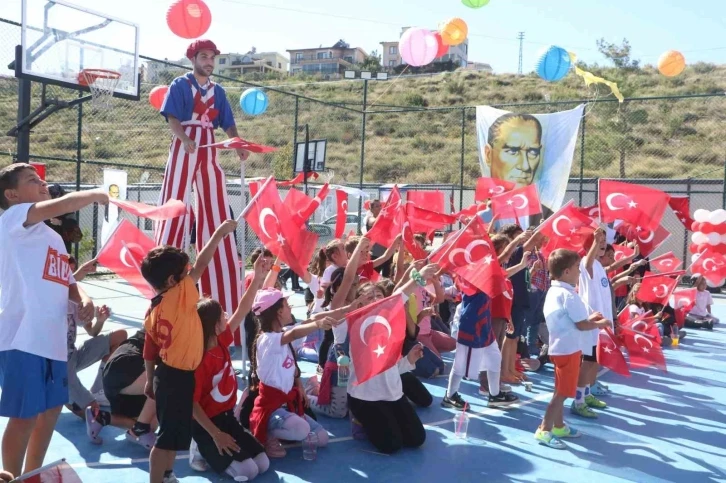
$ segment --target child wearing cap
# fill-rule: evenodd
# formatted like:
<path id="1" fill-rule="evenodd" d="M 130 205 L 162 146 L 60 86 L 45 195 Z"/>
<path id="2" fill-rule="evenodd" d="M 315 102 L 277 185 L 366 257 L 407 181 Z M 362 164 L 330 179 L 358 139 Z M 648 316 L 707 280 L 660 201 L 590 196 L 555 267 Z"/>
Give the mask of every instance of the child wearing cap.
<path id="1" fill-rule="evenodd" d="M 323 314 L 315 314 L 312 319 L 288 330 L 282 331 L 292 320 L 292 312 L 287 300 L 279 290 L 267 288 L 258 291 L 251 309 L 259 321 L 260 330 L 255 341 L 250 359 L 251 365 L 252 386 L 249 392 L 258 391 L 250 418 L 250 428 L 255 437 L 264 444 L 267 455 L 272 458 L 283 458 L 287 453 L 280 443 L 280 439 L 291 441 L 303 441 L 311 432 L 316 435 L 318 447 L 325 447 L 328 442 L 328 433 L 318 422 L 305 414 L 305 402 L 304 395 L 296 381 L 301 376 L 291 345 L 292 341 L 301 338 L 318 329 L 329 330 L 341 323 Z"/>
<path id="2" fill-rule="evenodd" d="M 563 415 L 564 401 L 576 396 L 583 342 L 589 342 L 589 331 L 610 326 L 610 321 L 603 318 L 600 313 L 594 313 L 588 316 L 588 309 L 575 291 L 575 287 L 580 277 L 580 255 L 570 250 L 558 249 L 551 253 L 548 260 L 548 269 L 553 280 L 546 296 L 543 310 L 549 334 L 549 349 L 548 354 L 555 367 L 555 389 L 541 424 L 536 430 L 535 439 L 541 444 L 557 449 L 565 449 L 566 445 L 559 439 L 564 438 L 575 438 L 581 436 L 578 431 L 564 423 Z"/>
<path id="3" fill-rule="evenodd" d="M 205 247 L 200 251 L 193 267 L 189 271 L 189 256 L 182 251 L 170 246 L 160 246 L 150 251 L 141 263 L 141 274 L 157 293 L 153 300 L 144 323 L 146 331 L 144 353 L 147 378 L 145 394 L 156 401 L 156 410 L 159 423 L 159 435 L 150 456 L 150 483 L 169 483 L 177 481 L 173 473 L 173 466 L 177 451 L 185 451 L 189 449 L 192 438 L 192 421 L 195 380 L 194 372 L 202 361 L 204 350 L 203 330 L 197 311 L 199 296 L 196 285 L 214 255 L 216 249 L 225 236 L 233 233 L 238 223 L 232 220 L 227 220 L 218 227 Z"/>

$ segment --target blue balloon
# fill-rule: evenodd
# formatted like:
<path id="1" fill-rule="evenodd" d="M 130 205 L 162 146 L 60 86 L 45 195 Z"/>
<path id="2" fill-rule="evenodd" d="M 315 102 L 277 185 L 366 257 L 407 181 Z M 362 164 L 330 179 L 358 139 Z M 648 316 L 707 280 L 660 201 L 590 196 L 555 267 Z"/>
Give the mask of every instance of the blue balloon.
<path id="1" fill-rule="evenodd" d="M 265 112 L 268 106 L 269 102 L 268 96 L 262 90 L 255 88 L 250 88 L 243 92 L 240 98 L 240 107 L 245 114 L 254 116 L 259 115 Z"/>
<path id="2" fill-rule="evenodd" d="M 552 82 L 558 81 L 565 77 L 571 68 L 571 60 L 568 52 L 563 48 L 556 46 L 551 46 L 541 54 L 537 63 L 536 70 L 538 75 L 545 80 Z"/>

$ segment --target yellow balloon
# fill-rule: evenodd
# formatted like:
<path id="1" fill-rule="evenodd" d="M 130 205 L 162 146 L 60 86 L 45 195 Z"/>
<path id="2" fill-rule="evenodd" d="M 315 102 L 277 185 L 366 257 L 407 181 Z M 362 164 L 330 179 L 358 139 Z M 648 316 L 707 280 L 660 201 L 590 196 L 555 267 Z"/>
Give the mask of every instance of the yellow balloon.
<path id="1" fill-rule="evenodd" d="M 679 75 L 685 69 L 686 63 L 683 54 L 677 51 L 672 50 L 666 52 L 659 58 L 658 65 L 658 69 L 661 74 L 668 77 L 673 77 Z"/>
<path id="2" fill-rule="evenodd" d="M 440 28 L 439 32 L 445 45 L 453 46 L 461 44 L 466 40 L 468 33 L 468 27 L 465 21 L 460 18 L 454 18 L 449 20 Z"/>

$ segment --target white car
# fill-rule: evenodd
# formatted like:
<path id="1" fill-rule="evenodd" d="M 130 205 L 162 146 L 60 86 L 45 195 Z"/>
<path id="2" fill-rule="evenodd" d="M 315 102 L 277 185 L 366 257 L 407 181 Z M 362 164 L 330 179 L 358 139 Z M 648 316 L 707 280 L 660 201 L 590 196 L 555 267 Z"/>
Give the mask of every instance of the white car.
<path id="1" fill-rule="evenodd" d="M 348 212 L 346 218 L 346 223 L 344 233 L 346 235 L 352 231 L 358 234 L 358 227 L 359 215 L 355 212 Z M 336 221 L 336 216 L 332 216 L 324 220 L 321 224 L 331 226 L 333 232 L 335 231 Z"/>

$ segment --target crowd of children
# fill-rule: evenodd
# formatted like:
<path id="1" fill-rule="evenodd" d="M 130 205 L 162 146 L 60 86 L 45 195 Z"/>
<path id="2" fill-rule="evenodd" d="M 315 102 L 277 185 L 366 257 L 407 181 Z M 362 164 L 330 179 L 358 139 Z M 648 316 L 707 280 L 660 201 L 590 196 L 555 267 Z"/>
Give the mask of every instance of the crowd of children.
<path id="1" fill-rule="evenodd" d="M 99 191 L 76 192 L 54 199 L 31 165 L 14 164 L 0 170 L 0 297 L 0 416 L 9 418 L 2 444 L 3 469 L 17 475 L 41 467 L 59 412 L 64 405 L 85 420 L 88 436 L 94 444 L 102 444 L 101 431 L 108 424 L 126 429 L 126 439 L 150 449 L 150 483 L 173 483 L 176 452 L 190 450 L 190 463 L 195 470 L 225 473 L 238 481 L 249 481 L 270 468 L 270 459 L 287 455 L 283 442 L 301 442 L 323 447 L 329 442 L 323 418 L 350 418 L 353 437 L 368 440 L 378 451 L 386 454 L 423 445 L 427 434 L 413 406 L 430 406 L 434 400 L 420 379 L 449 374 L 443 407 L 467 411 L 468 405 L 460 392 L 463 378 L 478 380 L 489 407 L 507 408 L 519 401 L 511 387 L 527 381 L 526 373 L 549 361 L 554 365 L 555 391 L 534 437 L 539 443 L 557 449 L 567 448 L 563 440 L 581 435 L 564 421 L 564 402 L 572 398 L 571 414 L 590 419 L 608 405 L 599 399 L 609 391 L 597 381 L 596 348 L 600 329 L 613 327 L 621 300 L 633 317 L 646 310 L 634 296 L 640 286 L 631 274 L 642 264 L 632 257 L 615 262 L 603 228 L 585 241 L 586 256 L 559 248 L 545 260 L 540 251 L 546 237 L 532 229 L 523 230 L 518 225 L 490 226 L 492 244 L 506 275 L 505 292 L 493 298 L 426 260 L 412 260 L 399 236 L 390 248 L 373 247 L 364 236 L 332 241 L 318 251 L 307 273 L 299 274 L 310 291 L 307 321 L 297 322 L 278 279 L 281 268 L 268 250 L 256 250 L 251 257 L 253 270 L 245 278 L 245 290 L 235 313 L 227 315 L 218 301 L 202 297 L 196 286 L 219 244 L 237 228 L 233 220 L 221 224 L 191 265 L 187 254 L 170 246 L 155 247 L 143 259 L 139 270 L 155 292 L 142 329 L 131 337 L 124 331 L 101 332 L 110 313 L 107 307 L 96 307 L 76 283 L 93 270 L 92 264 L 76 267 L 59 235 L 43 222 L 109 199 Z M 358 385 L 345 315 L 388 297 L 400 297 L 407 309 L 403 349 L 397 364 Z M 247 390 L 240 399 L 229 347 L 239 326 L 245 326 L 251 366 Z M 698 278 L 696 304 L 688 319 L 702 326 L 719 322 L 710 312 L 712 301 L 703 280 Z M 77 371 L 101 361 L 96 381 L 89 391 L 78 381 Z M 297 358 L 318 362 L 317 374 L 303 381 Z M 663 337 L 679 330 L 661 311 L 658 315 Z M 76 347 L 76 326 L 82 325 L 92 338 Z M 446 368 L 441 353 L 455 351 L 453 366 Z M 616 297 L 614 289 L 627 286 L 624 300 Z M 381 202 L 373 201 L 371 218 L 375 219 Z M 425 237 L 417 237 L 420 248 L 427 249 Z"/>

